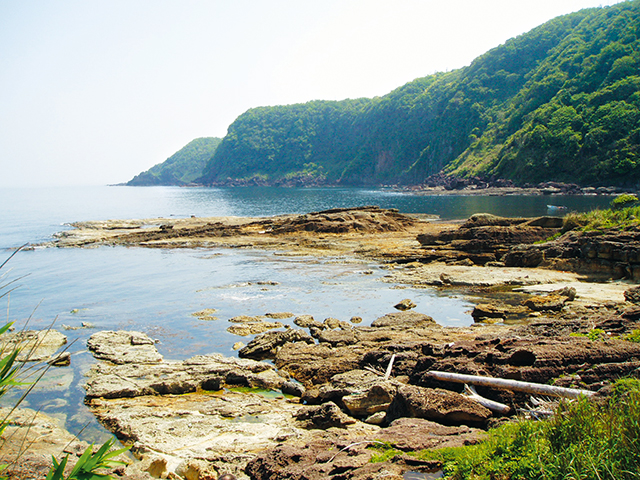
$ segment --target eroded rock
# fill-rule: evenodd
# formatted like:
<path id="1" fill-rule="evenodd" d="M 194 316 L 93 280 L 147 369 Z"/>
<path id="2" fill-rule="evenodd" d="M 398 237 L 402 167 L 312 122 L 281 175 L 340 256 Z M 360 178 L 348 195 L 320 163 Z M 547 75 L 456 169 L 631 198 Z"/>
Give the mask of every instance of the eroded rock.
<path id="1" fill-rule="evenodd" d="M 205 355 L 178 362 L 159 362 L 151 364 L 121 364 L 111 365 L 100 362 L 90 370 L 86 384 L 86 394 L 88 398 L 127 398 L 148 395 L 158 395 L 191 393 L 198 390 L 217 391 L 226 386 L 244 386 L 279 390 L 286 379 L 277 374 L 271 365 L 256 361 L 226 357 L 220 354 Z"/>
<path id="2" fill-rule="evenodd" d="M 291 328 L 283 331 L 273 332 L 269 332 L 254 339 L 245 347 L 239 351 L 239 357 L 244 358 L 259 359 L 274 358 L 276 352 L 279 348 L 289 344 L 293 344 L 300 342 L 310 344 L 316 344 L 313 339 L 305 330 Z"/>
<path id="3" fill-rule="evenodd" d="M 155 342 L 144 333 L 132 331 L 101 331 L 93 334 L 87 342 L 88 348 L 97 359 L 108 361 L 115 364 L 149 364 L 161 362 L 163 358 L 156 349 Z"/>
<path id="4" fill-rule="evenodd" d="M 279 322 L 270 322 L 261 321 L 257 322 L 253 322 L 239 323 L 229 326 L 226 330 L 230 333 L 241 336 L 246 336 L 260 334 L 272 329 L 282 328 L 283 324 Z"/>
<path id="5" fill-rule="evenodd" d="M 407 385 L 399 388 L 387 411 L 387 420 L 393 420 L 404 417 L 422 418 L 447 425 L 484 425 L 491 416 L 491 411 L 466 397 L 460 394 L 448 390 L 427 388 Z"/>
<path id="6" fill-rule="evenodd" d="M 29 330 L 24 331 L 6 332 L 0 338 L 0 351 L 5 352 L 19 348 L 18 361 L 24 361 L 35 362 L 51 360 L 58 350 L 67 343 L 67 337 L 61 333 L 55 330 L 43 330 L 39 331 Z"/>
<path id="7" fill-rule="evenodd" d="M 342 412 L 336 404 L 332 402 L 328 402 L 315 406 L 306 406 L 301 408 L 296 415 L 296 419 L 304 423 L 306 428 L 316 428 L 325 429 L 333 427 L 343 428 L 349 425 L 355 424 L 356 420 Z"/>

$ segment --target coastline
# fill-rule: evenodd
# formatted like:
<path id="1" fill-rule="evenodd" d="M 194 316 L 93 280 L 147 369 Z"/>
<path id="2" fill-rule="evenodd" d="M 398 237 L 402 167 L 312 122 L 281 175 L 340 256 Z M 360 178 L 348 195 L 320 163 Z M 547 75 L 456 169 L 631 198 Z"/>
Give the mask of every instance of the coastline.
<path id="1" fill-rule="evenodd" d="M 406 442 L 406 431 L 416 431 L 416 438 L 431 438 L 430 443 L 414 442 L 403 447 L 405 451 L 451 446 L 453 441 L 471 444 L 481 440 L 487 428 L 512 418 L 483 410 L 462 394 L 456 385 L 427 379 L 427 369 L 471 372 L 575 388 L 602 389 L 613 370 L 622 374 L 638 367 L 632 359 L 640 355 L 640 348 L 621 338 L 638 325 L 638 308 L 626 298 L 632 283 L 599 277 L 601 284 L 590 283 L 594 275 L 541 268 L 507 267 L 487 258 L 492 253 L 468 251 L 470 247 L 502 252 L 505 243 L 479 244 L 479 235 L 462 240 L 472 228 L 503 240 L 519 233 L 512 241 L 548 234 L 548 226 L 532 225 L 531 219 L 502 219 L 485 215 L 462 222 L 447 222 L 370 207 L 264 218 L 230 217 L 79 222 L 46 247 L 87 248 L 104 244 L 144 248 L 206 248 L 215 247 L 265 249 L 284 255 L 328 256 L 338 259 L 365 258 L 386 264 L 388 283 L 438 289 L 444 294 L 475 296 L 472 327 L 441 327 L 428 316 L 407 310 L 381 316 L 368 328 L 347 321 L 296 317 L 294 328 L 263 333 L 240 350 L 241 360 L 217 356 L 201 356 L 181 362 L 167 362 L 153 352 L 153 341 L 133 332 L 122 332 L 113 337 L 94 338 L 92 350 L 98 362 L 89 377 L 86 403 L 105 426 L 132 446 L 138 461 L 128 468 L 141 478 L 151 471 L 183 476 L 196 470 L 204 480 L 229 471 L 241 479 L 261 480 L 265 474 L 281 469 L 280 478 L 288 478 L 297 469 L 313 469 L 317 478 L 334 478 L 335 461 L 355 478 L 384 470 L 399 479 L 407 471 L 426 471 L 440 466 L 387 461 L 371 467 L 372 452 L 364 447 L 350 450 L 348 456 L 319 459 L 329 446 L 343 448 L 376 436 L 397 447 Z M 511 392 L 483 391 L 491 400 L 522 406 L 527 397 Z M 586 337 L 596 328 L 610 337 L 602 346 Z M 118 346 L 130 358 L 124 363 L 112 353 Z M 279 467 L 273 463 L 278 457 L 287 460 Z M 277 391 L 275 399 L 260 392 Z M 559 357 L 564 365 L 549 367 Z M 447 408 L 436 401 L 446 397 Z M 228 440 L 243 437 L 245 444 Z M 213 430 L 223 437 L 209 437 Z M 385 368 L 392 374 L 383 379 Z"/>

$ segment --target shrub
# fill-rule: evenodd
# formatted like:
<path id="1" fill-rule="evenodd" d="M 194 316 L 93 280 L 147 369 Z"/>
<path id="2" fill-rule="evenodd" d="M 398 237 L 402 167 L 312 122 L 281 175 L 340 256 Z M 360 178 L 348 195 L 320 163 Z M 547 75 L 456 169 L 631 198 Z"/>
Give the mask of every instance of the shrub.
<path id="1" fill-rule="evenodd" d="M 489 432 L 487 440 L 475 446 L 420 452 L 419 457 L 426 459 L 438 459 L 443 461 L 445 478 L 459 480 L 467 479 L 482 480 L 549 480 L 572 479 L 631 480 L 640 478 L 640 379 L 621 379 L 614 384 L 613 393 L 607 402 L 597 402 L 584 397 L 572 402 L 562 402 L 551 420 L 537 422 L 522 420 L 502 426 Z"/>
<path id="2" fill-rule="evenodd" d="M 638 196 L 631 194 L 621 194 L 614 199 L 611 203 L 611 209 L 617 210 L 632 206 L 638 204 Z"/>

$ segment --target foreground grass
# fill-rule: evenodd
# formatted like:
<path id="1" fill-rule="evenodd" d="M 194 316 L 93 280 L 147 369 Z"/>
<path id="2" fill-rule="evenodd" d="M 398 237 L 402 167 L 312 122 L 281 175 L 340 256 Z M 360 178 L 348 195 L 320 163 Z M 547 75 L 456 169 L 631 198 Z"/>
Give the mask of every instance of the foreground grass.
<path id="1" fill-rule="evenodd" d="M 575 402 L 562 404 L 552 420 L 536 422 L 524 420 L 504 425 L 490 432 L 487 440 L 474 446 L 421 452 L 416 455 L 423 459 L 440 459 L 444 465 L 445 478 L 459 480 L 561 480 L 623 480 L 640 479 L 640 380 L 626 379 L 616 382 L 611 398 L 601 403 L 583 398 Z M 386 451 L 377 456 L 379 460 L 389 458 L 394 452 Z"/>
<path id="2" fill-rule="evenodd" d="M 563 232 L 576 228 L 586 231 L 596 231 L 610 229 L 618 229 L 625 230 L 634 227 L 640 226 L 640 204 L 638 198 L 633 195 L 624 194 L 615 198 L 611 203 L 611 208 L 607 209 L 598 209 L 584 213 L 569 213 L 564 218 Z"/>

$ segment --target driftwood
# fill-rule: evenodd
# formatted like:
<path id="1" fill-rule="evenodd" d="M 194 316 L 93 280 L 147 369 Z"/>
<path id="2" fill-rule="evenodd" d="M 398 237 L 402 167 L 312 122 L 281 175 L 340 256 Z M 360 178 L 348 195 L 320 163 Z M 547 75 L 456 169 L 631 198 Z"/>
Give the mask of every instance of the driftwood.
<path id="1" fill-rule="evenodd" d="M 388 380 L 391 374 L 392 369 L 393 365 L 396 355 L 394 354 L 392 354 L 390 361 L 386 370 L 386 372 L 384 378 L 385 381 Z"/>
<path id="2" fill-rule="evenodd" d="M 489 377 L 434 371 L 428 371 L 427 375 L 437 380 L 448 381 L 496 388 L 533 394 L 544 395 L 567 398 L 577 398 L 581 396 L 590 396 L 595 393 L 587 390 L 566 388 L 520 381 Z"/>
<path id="3" fill-rule="evenodd" d="M 465 384 L 464 396 L 475 401 L 481 405 L 496 413 L 505 414 L 509 413 L 510 409 L 509 406 L 486 398 L 479 395 L 476 391 L 474 387 L 469 385 Z"/>

